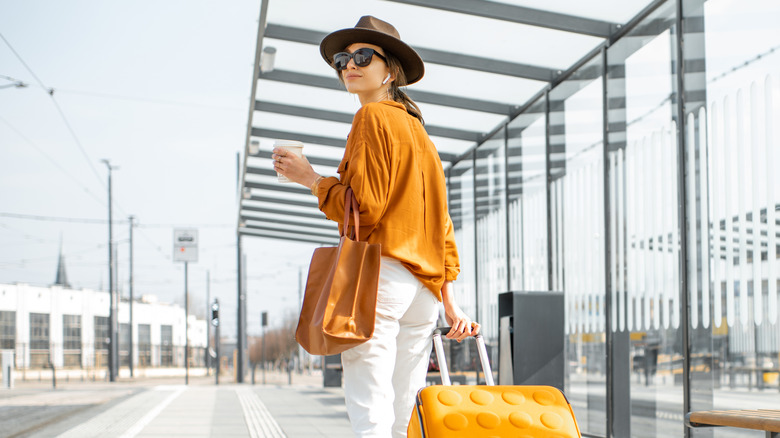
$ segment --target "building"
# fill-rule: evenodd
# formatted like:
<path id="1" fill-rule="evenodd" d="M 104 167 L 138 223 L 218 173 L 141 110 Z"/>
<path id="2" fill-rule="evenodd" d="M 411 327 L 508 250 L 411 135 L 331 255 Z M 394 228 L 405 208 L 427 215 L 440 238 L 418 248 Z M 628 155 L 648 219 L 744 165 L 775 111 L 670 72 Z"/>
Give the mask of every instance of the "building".
<path id="1" fill-rule="evenodd" d="M 25 284 L 0 284 L 0 350 L 14 350 L 16 369 L 44 368 L 52 365 L 56 368 L 97 369 L 108 367 L 109 293 L 87 289 L 68 289 L 57 285 L 42 287 Z M 184 367 L 185 345 L 185 310 L 177 305 L 157 302 L 156 297 L 145 296 L 133 303 L 132 355 L 134 367 Z M 189 315 L 190 366 L 204 366 L 207 327 L 206 322 Z M 118 308 L 119 367 L 128 367 L 130 356 L 130 302 L 120 301 Z"/>

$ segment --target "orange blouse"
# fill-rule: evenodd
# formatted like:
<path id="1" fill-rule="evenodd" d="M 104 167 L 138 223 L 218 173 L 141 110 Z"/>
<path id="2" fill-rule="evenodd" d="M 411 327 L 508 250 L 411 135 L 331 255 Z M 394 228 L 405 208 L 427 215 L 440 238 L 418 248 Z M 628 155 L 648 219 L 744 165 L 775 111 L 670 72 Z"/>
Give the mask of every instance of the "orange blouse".
<path id="1" fill-rule="evenodd" d="M 344 155 L 338 169 L 341 178 L 331 177 L 321 180 L 317 190 L 320 210 L 330 219 L 342 225 L 346 188 L 351 187 L 360 206 L 360 240 L 382 244 L 382 255 L 397 259 L 441 301 L 441 288 L 445 280 L 454 281 L 460 272 L 459 259 L 454 239 L 454 229 L 448 210 L 445 176 L 437 150 L 419 121 L 408 113 L 402 104 L 390 101 L 365 104 L 354 116 Z"/>

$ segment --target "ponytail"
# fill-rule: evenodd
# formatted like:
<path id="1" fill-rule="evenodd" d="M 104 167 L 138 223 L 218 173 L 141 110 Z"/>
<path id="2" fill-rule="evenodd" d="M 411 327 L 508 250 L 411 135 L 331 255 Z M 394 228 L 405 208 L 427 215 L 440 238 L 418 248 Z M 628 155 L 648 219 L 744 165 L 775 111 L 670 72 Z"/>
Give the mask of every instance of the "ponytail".
<path id="1" fill-rule="evenodd" d="M 424 120 L 422 116 L 421 111 L 416 103 L 403 91 L 396 85 L 397 80 L 392 82 L 390 89 L 391 98 L 396 102 L 400 103 L 404 105 L 408 113 L 419 120 L 424 127 Z"/>
<path id="2" fill-rule="evenodd" d="M 400 87 L 405 86 L 407 83 L 406 75 L 399 60 L 391 53 L 385 51 L 385 55 L 389 69 L 395 78 L 391 83 L 389 90 L 391 99 L 396 102 L 401 103 L 405 107 L 408 114 L 418 119 L 424 127 L 424 120 L 420 109 L 418 106 Z"/>

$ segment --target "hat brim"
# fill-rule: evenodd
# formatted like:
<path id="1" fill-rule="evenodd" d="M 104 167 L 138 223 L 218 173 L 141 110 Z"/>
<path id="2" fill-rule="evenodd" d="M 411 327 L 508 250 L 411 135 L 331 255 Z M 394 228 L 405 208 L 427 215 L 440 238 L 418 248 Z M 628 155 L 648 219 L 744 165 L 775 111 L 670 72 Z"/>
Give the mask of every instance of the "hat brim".
<path id="1" fill-rule="evenodd" d="M 377 45 L 382 48 L 385 52 L 389 52 L 399 60 L 404 71 L 407 81 L 407 85 L 412 84 L 420 80 L 424 74 L 424 64 L 422 59 L 416 51 L 399 39 L 385 33 L 369 29 L 357 28 L 348 28 L 332 32 L 323 39 L 320 45 L 320 51 L 322 58 L 331 66 L 333 55 L 344 50 L 349 45 L 355 43 L 364 43 Z"/>

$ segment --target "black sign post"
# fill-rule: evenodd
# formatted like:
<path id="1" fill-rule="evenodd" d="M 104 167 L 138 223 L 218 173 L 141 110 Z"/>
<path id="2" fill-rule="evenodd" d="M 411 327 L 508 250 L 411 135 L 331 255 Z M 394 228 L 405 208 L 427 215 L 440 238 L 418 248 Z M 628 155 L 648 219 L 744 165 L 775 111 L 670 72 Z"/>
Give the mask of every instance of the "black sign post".
<path id="1" fill-rule="evenodd" d="M 211 323 L 215 328 L 215 338 L 214 342 L 216 355 L 215 378 L 215 384 L 218 385 L 219 383 L 220 359 L 219 350 L 220 341 L 219 316 L 219 302 L 217 298 L 215 298 L 211 306 Z"/>
<path id="2" fill-rule="evenodd" d="M 267 316 L 267 312 L 261 312 L 261 324 L 263 333 L 262 334 L 262 355 L 261 364 L 263 372 L 263 384 L 266 385 L 266 372 L 265 368 L 266 368 L 265 354 L 266 336 Z"/>

